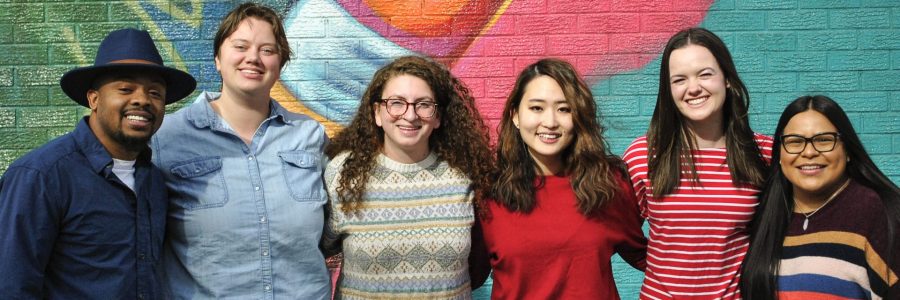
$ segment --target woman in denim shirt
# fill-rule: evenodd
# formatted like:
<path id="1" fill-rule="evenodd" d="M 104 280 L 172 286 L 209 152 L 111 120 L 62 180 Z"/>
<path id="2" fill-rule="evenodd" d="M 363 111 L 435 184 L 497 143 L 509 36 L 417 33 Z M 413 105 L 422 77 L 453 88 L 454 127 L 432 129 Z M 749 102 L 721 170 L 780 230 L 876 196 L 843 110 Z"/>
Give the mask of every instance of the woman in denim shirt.
<path id="1" fill-rule="evenodd" d="M 419 298 L 464 299 L 471 298 L 471 286 L 467 261 L 471 247 L 471 237 L 474 218 L 473 203 L 483 199 L 490 186 L 493 161 L 488 146 L 489 136 L 468 89 L 442 65 L 423 57 L 409 56 L 399 58 L 377 71 L 362 98 L 357 114 L 349 126 L 336 136 L 326 152 L 331 159 L 325 171 L 332 211 L 323 240 L 323 247 L 328 253 L 343 250 L 343 265 L 335 294 L 337 298 L 352 299 L 375 298 Z"/>
<path id="2" fill-rule="evenodd" d="M 164 261 L 171 298 L 308 299 L 329 299 L 331 287 L 323 256 L 317 247 L 322 232 L 326 197 L 321 177 L 324 166 L 321 158 L 326 139 L 324 127 L 307 116 L 289 112 L 270 97 L 270 93 L 291 53 L 281 21 L 275 12 L 264 6 L 248 3 L 239 6 L 225 17 L 215 37 L 215 65 L 222 78 L 221 93 L 203 92 L 194 103 L 169 116 L 153 141 L 154 163 L 163 170 L 171 199 Z"/>

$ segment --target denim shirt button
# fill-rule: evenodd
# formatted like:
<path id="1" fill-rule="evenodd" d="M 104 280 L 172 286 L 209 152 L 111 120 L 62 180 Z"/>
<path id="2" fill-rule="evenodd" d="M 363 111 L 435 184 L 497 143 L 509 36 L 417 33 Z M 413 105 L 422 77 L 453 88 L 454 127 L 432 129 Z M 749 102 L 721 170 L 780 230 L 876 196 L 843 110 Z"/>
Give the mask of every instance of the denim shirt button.
<path id="1" fill-rule="evenodd" d="M 259 186 L 255 186 L 254 189 L 255 191 L 259 191 L 260 187 Z"/>
<path id="2" fill-rule="evenodd" d="M 262 252 L 262 256 L 268 256 L 269 252 L 267 250 L 263 250 Z"/>
<path id="3" fill-rule="evenodd" d="M 248 160 L 252 160 L 251 161 L 255 158 L 252 156 L 248 156 Z"/>
<path id="4" fill-rule="evenodd" d="M 144 261 L 146 257 L 144 253 L 139 253 L 138 256 L 139 259 L 143 261 L 143 259 Z"/>
<path id="5" fill-rule="evenodd" d="M 260 223 L 265 223 L 267 222 L 267 218 L 265 216 L 261 216 L 260 219 Z"/>
<path id="6" fill-rule="evenodd" d="M 266 291 L 267 291 L 271 290 L 271 286 L 268 284 L 264 285 L 265 292 Z"/>

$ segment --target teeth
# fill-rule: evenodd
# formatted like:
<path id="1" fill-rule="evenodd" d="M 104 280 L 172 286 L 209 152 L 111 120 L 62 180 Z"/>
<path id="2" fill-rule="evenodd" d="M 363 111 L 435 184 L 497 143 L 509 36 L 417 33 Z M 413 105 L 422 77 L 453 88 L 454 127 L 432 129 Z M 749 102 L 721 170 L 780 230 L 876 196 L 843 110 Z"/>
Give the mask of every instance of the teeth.
<path id="1" fill-rule="evenodd" d="M 698 104 L 702 102 L 707 100 L 708 98 L 709 97 L 704 97 L 702 98 L 698 98 L 694 99 L 686 100 L 687 103 L 691 105 Z"/>
<path id="2" fill-rule="evenodd" d="M 545 133 L 541 134 L 538 134 L 540 137 L 550 139 L 558 138 L 562 135 L 560 134 L 554 134 Z"/>
<path id="3" fill-rule="evenodd" d="M 130 115 L 125 117 L 130 120 L 143 121 L 149 121 L 149 119 L 141 116 L 134 115 Z"/>
<path id="4" fill-rule="evenodd" d="M 820 166 L 806 165 L 799 167 L 803 170 L 813 170 L 823 168 Z"/>
<path id="5" fill-rule="evenodd" d="M 260 72 L 251 70 L 241 70 L 242 73 L 253 74 L 260 74 Z"/>

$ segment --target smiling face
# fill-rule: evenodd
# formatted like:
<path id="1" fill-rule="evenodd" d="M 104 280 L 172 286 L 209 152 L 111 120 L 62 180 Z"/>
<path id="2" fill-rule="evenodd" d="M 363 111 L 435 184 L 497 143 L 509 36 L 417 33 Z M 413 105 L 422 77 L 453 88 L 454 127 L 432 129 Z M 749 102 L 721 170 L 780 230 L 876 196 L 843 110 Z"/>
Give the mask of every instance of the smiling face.
<path id="1" fill-rule="evenodd" d="M 723 116 L 722 108 L 724 104 L 728 85 L 721 69 L 714 56 L 707 48 L 698 45 L 690 44 L 686 46 L 672 51 L 669 60 L 669 82 L 673 98 L 676 106 L 685 119 L 695 128 L 702 126 L 714 126 L 721 127 Z"/>
<path id="2" fill-rule="evenodd" d="M 124 159 L 132 159 L 129 157 L 121 157 L 122 153 L 129 152 L 137 153 L 144 149 L 152 134 L 158 130 L 164 117 L 166 88 L 165 82 L 160 76 L 144 74 L 129 73 L 106 76 L 97 79 L 94 84 L 95 88 L 90 89 L 87 94 L 88 103 L 91 110 L 89 121 L 90 127 L 101 143 L 115 158 Z"/>
<path id="3" fill-rule="evenodd" d="M 243 20 L 235 31 L 224 40 L 215 59 L 216 68 L 221 75 L 223 84 L 223 93 L 229 95 L 236 95 L 252 98 L 269 98 L 269 93 L 280 75 L 281 67 L 281 57 L 277 47 L 272 24 L 254 17 L 250 17 Z"/>
<path id="4" fill-rule="evenodd" d="M 572 143 L 574 136 L 572 111 L 561 87 L 554 79 L 548 76 L 542 75 L 535 78 L 526 85 L 523 96 L 517 109 L 513 112 L 512 121 L 519 131 L 520 136 L 528 147 L 529 152 L 545 175 L 556 174 L 563 169 L 561 153 Z"/>
<path id="5" fill-rule="evenodd" d="M 820 152 L 815 149 L 812 144 L 805 145 L 805 149 L 798 154 L 790 154 L 781 146 L 780 153 L 780 164 L 785 177 L 793 186 L 794 197 L 798 199 L 816 201 L 823 201 L 843 183 L 846 177 L 845 173 L 848 157 L 842 142 L 838 139 L 832 151 Z M 836 127 L 822 114 L 813 110 L 808 110 L 793 116 L 784 128 L 783 135 L 796 135 L 809 138 L 821 133 L 837 132 Z"/>
<path id="6" fill-rule="evenodd" d="M 440 126 L 439 112 L 429 118 L 423 118 L 418 116 L 413 105 L 409 105 L 404 113 L 397 117 L 392 116 L 384 103 L 376 103 L 374 114 L 376 125 L 382 128 L 384 132 L 384 141 L 383 150 L 385 155 L 396 161 L 406 163 L 414 163 L 426 158 L 430 151 L 428 140 L 433 130 Z M 402 74 L 389 79 L 384 86 L 381 96 L 383 100 L 389 99 L 400 100 L 410 103 L 428 102 L 436 103 L 435 97 L 429 85 L 423 79 L 407 74 Z"/>

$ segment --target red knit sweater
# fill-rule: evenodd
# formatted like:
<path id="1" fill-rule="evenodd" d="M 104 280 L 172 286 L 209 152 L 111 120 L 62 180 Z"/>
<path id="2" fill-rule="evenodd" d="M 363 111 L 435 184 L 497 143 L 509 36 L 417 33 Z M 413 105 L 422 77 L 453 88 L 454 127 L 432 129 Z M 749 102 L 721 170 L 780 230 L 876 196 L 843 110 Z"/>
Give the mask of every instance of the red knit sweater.
<path id="1" fill-rule="evenodd" d="M 488 215 L 482 222 L 485 242 L 494 276 L 492 291 L 492 299 L 619 299 L 613 276 L 610 260 L 613 253 L 618 253 L 629 263 L 642 271 L 645 267 L 645 253 L 646 241 L 641 230 L 642 221 L 630 185 L 623 180 L 620 185 L 625 192 L 588 218 L 578 211 L 574 192 L 567 177 L 546 177 L 545 185 L 536 191 L 537 206 L 529 213 L 514 213 L 494 201 L 488 201 Z"/>

